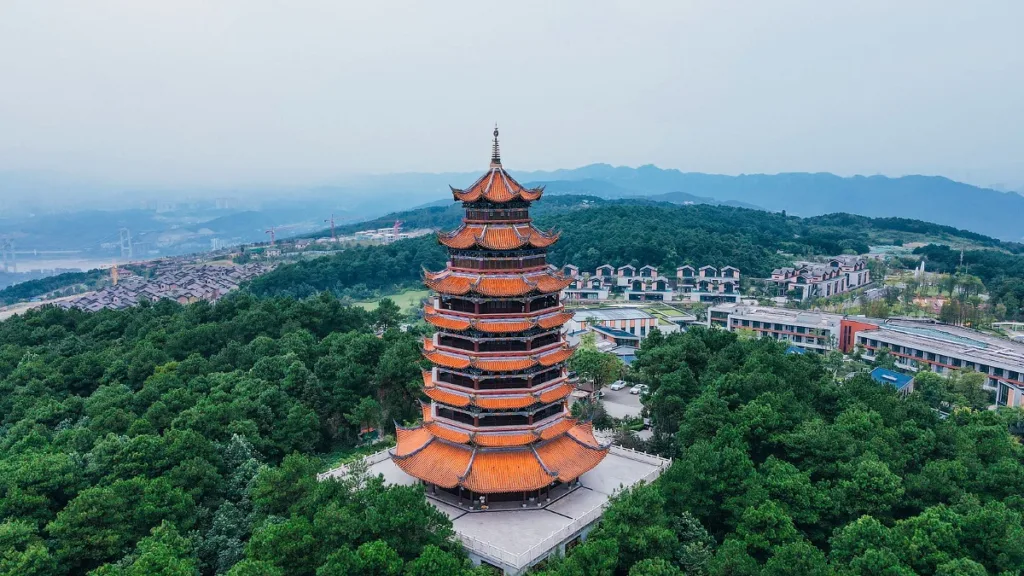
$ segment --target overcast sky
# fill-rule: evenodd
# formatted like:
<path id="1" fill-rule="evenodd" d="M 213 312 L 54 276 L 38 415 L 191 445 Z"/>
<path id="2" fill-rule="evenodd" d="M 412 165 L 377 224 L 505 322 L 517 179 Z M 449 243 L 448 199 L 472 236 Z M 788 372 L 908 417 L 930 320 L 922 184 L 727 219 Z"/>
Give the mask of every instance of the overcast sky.
<path id="1" fill-rule="evenodd" d="M 728 173 L 830 171 L 842 174 L 940 174 L 979 184 L 1024 183 L 1024 0 L 876 0 L 626 1 L 407 2 L 315 0 L 1 0 L 0 5 L 0 171 L 51 171 L 114 182 L 182 185 L 295 184 L 327 182 L 352 173 L 477 170 L 486 166 L 493 122 L 500 122 L 504 163 L 513 170 L 549 169 L 603 162 L 619 165 L 655 164 L 690 171 Z"/>

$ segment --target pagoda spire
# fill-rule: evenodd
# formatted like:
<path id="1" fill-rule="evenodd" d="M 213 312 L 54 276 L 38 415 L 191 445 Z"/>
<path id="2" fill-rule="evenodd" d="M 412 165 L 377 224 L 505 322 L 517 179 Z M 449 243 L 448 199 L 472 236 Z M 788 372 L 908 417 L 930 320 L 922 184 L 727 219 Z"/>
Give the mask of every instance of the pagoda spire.
<path id="1" fill-rule="evenodd" d="M 493 134 L 492 154 L 491 163 L 492 166 L 501 166 L 499 143 L 498 139 L 499 133 L 498 127 L 496 122 Z"/>

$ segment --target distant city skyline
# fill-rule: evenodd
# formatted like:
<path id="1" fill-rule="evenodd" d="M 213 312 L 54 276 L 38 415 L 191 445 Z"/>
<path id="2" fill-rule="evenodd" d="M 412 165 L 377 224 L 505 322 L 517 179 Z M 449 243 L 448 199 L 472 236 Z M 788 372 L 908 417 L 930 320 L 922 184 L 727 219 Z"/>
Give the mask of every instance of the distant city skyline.
<path id="1" fill-rule="evenodd" d="M 586 164 L 643 165 L 711 173 L 832 172 L 838 174 L 935 174 L 981 186 L 1024 189 L 1024 7 L 1020 1 L 869 1 L 845 4 L 807 0 L 696 2 L 521 2 L 503 5 L 475 2 L 344 3 L 321 0 L 292 3 L 252 0 L 149 2 L 98 0 L 94 2 L 11 0 L 0 9 L 0 174 L 59 174 L 62 179 L 154 187 L 302 186 L 338 182 L 357 174 L 476 171 L 486 164 L 494 121 L 500 124 L 503 154 L 509 169 L 524 171 L 579 167 Z"/>

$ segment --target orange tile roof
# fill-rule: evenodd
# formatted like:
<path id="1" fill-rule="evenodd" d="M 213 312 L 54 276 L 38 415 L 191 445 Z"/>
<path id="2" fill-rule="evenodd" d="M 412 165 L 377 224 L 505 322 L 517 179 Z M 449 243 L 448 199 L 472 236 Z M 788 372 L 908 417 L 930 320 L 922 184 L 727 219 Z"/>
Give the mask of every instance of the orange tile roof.
<path id="1" fill-rule="evenodd" d="M 465 395 L 461 395 L 440 387 L 424 388 L 424 393 L 433 400 L 451 406 L 462 407 L 470 405 L 470 397 Z"/>
<path id="2" fill-rule="evenodd" d="M 563 435 L 541 444 L 535 448 L 540 459 L 548 469 L 557 474 L 559 480 L 567 482 L 577 478 L 584 473 L 598 465 L 608 452 L 608 448 L 597 448 L 586 446 L 567 435 Z"/>
<path id="3" fill-rule="evenodd" d="M 430 403 L 421 403 L 422 419 L 424 423 L 431 422 L 433 421 L 432 410 Z"/>
<path id="4" fill-rule="evenodd" d="M 519 296 L 527 294 L 535 289 L 536 285 L 528 281 L 522 276 L 516 276 L 512 277 L 480 277 L 475 283 L 471 284 L 471 289 L 481 295 L 497 297 L 504 296 Z"/>
<path id="5" fill-rule="evenodd" d="M 528 245 L 541 248 L 550 246 L 558 240 L 559 234 L 551 232 L 546 233 L 538 230 L 529 224 L 510 225 L 506 224 L 465 224 L 451 232 L 438 234 L 438 239 L 441 244 L 454 249 L 466 249 L 475 245 L 484 248 L 494 250 L 511 250 L 520 248 Z"/>
<path id="6" fill-rule="evenodd" d="M 520 248 L 529 242 L 529 236 L 523 237 L 516 228 L 512 226 L 484 226 L 481 234 L 477 239 L 477 244 L 484 248 L 495 250 L 508 250 Z"/>
<path id="7" fill-rule="evenodd" d="M 475 278 L 448 274 L 442 277 L 435 278 L 425 277 L 424 284 L 433 291 L 441 293 L 457 295 L 463 295 L 469 292 L 472 284 L 475 280 Z"/>
<path id="8" fill-rule="evenodd" d="M 537 403 L 537 398 L 530 395 L 508 396 L 476 395 L 473 399 L 473 403 L 481 408 L 490 409 L 517 409 L 526 407 Z"/>
<path id="9" fill-rule="evenodd" d="M 404 456 L 399 456 L 393 453 L 393 462 L 409 475 L 446 488 L 452 488 L 458 485 L 460 477 L 466 472 L 473 453 L 470 448 L 434 439 L 426 444 L 422 449 Z"/>
<path id="10" fill-rule="evenodd" d="M 573 318 L 574 314 L 571 312 L 562 312 L 542 317 L 537 320 L 537 325 L 542 328 L 548 329 L 563 325 Z"/>
<path id="11" fill-rule="evenodd" d="M 457 318 L 427 313 L 423 316 L 425 320 L 436 327 L 447 330 L 454 330 L 459 331 L 464 330 L 470 327 L 471 323 L 468 319 Z"/>
<path id="12" fill-rule="evenodd" d="M 514 371 L 523 370 L 537 364 L 537 361 L 531 358 L 499 358 L 489 359 L 477 358 L 472 361 L 473 366 L 479 369 L 487 371 Z"/>
<path id="13" fill-rule="evenodd" d="M 568 430 L 567 433 L 577 440 L 585 444 L 595 447 L 599 447 L 600 443 L 596 439 L 593 433 L 593 427 L 591 423 L 587 422 L 588 423 L 580 423 Z"/>
<path id="14" fill-rule="evenodd" d="M 574 349 L 570 347 L 566 346 L 557 350 L 557 351 L 540 356 L 539 363 L 544 366 L 550 366 L 568 359 L 572 356 Z"/>
<path id="15" fill-rule="evenodd" d="M 570 395 L 575 388 L 571 385 L 563 382 L 563 383 L 553 387 L 540 393 L 538 397 L 541 403 L 548 404 L 558 400 L 560 400 Z"/>
<path id="16" fill-rule="evenodd" d="M 482 447 L 506 447 L 526 445 L 538 440 L 538 436 L 532 432 L 526 432 L 524 433 L 501 433 L 497 434 L 491 433 L 486 434 L 482 433 L 475 434 L 472 439 L 475 444 Z"/>
<path id="17" fill-rule="evenodd" d="M 535 490 L 545 487 L 555 480 L 555 475 L 546 470 L 532 449 L 514 449 L 477 450 L 473 458 L 467 475 L 461 479 L 461 484 L 468 489 L 481 493 L 497 493 Z"/>
<path id="18" fill-rule="evenodd" d="M 562 290 L 574 280 L 570 277 L 566 277 L 548 270 L 529 275 L 487 274 L 463 275 L 446 270 L 435 274 L 424 273 L 424 284 L 436 292 L 454 295 L 463 295 L 472 291 L 482 295 L 495 297 L 508 296 L 522 296 L 534 291 L 542 293 L 553 293 Z"/>
<path id="19" fill-rule="evenodd" d="M 463 226 L 451 232 L 445 233 L 443 232 L 438 234 L 438 240 L 441 244 L 451 248 L 460 249 L 465 249 L 474 246 L 477 242 L 477 237 L 481 231 L 479 227 L 469 226 Z"/>
<path id="20" fill-rule="evenodd" d="M 564 433 L 568 430 L 575 426 L 576 422 L 575 420 L 568 418 L 563 418 L 555 423 L 539 431 L 541 438 L 547 440 L 555 437 Z"/>
<path id="21" fill-rule="evenodd" d="M 454 199 L 458 201 L 473 202 L 482 199 L 499 203 L 517 199 L 532 201 L 539 199 L 543 192 L 543 187 L 535 189 L 526 189 L 517 182 L 499 165 L 493 165 L 489 170 L 466 190 L 452 189 Z"/>
<path id="22" fill-rule="evenodd" d="M 547 274 L 536 278 L 536 286 L 539 291 L 545 293 L 551 293 L 561 291 L 572 283 L 573 279 L 569 277 L 560 276 L 552 274 Z"/>
<path id="23" fill-rule="evenodd" d="M 533 327 L 534 323 L 531 320 L 525 319 L 519 320 L 482 321 L 473 321 L 474 328 L 483 332 L 497 333 L 508 332 L 519 332 L 527 330 Z"/>
<path id="24" fill-rule="evenodd" d="M 432 352 L 436 350 L 436 346 L 434 344 L 432 339 L 428 337 L 424 337 L 423 342 L 423 350 L 426 352 Z"/>
<path id="25" fill-rule="evenodd" d="M 457 443 L 464 444 L 469 442 L 471 438 L 471 434 L 434 422 L 424 425 L 435 437 Z"/>
<path id="26" fill-rule="evenodd" d="M 409 429 L 398 427 L 396 429 L 396 438 L 397 444 L 394 453 L 397 456 L 406 456 L 419 450 L 434 438 L 427 429 L 421 427 Z"/>
<path id="27" fill-rule="evenodd" d="M 425 352 L 424 357 L 432 363 L 450 368 L 461 369 L 469 367 L 471 363 L 470 359 L 451 355 L 436 351 L 432 351 L 430 352 Z"/>

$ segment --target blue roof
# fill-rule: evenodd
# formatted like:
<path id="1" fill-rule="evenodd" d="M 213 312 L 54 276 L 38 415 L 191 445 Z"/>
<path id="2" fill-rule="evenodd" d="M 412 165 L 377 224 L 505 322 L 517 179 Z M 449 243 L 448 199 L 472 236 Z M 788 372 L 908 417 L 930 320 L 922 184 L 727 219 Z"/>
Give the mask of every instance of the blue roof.
<path id="1" fill-rule="evenodd" d="M 870 374 L 875 381 L 880 383 L 889 385 L 898 390 L 902 390 L 912 382 L 913 377 L 909 375 L 903 374 L 881 367 L 877 367 L 872 370 Z"/>
<path id="2" fill-rule="evenodd" d="M 608 335 L 614 338 L 621 338 L 639 340 L 641 338 L 627 331 L 603 326 L 594 326 L 593 329 Z"/>
<path id="3" fill-rule="evenodd" d="M 785 353 L 788 354 L 806 354 L 806 349 L 793 345 L 791 345 L 786 348 Z"/>

